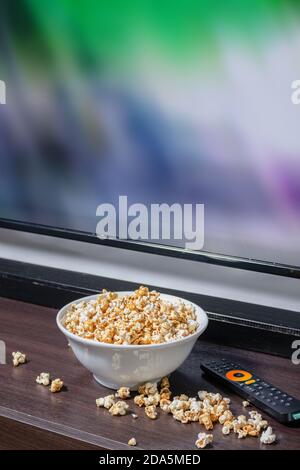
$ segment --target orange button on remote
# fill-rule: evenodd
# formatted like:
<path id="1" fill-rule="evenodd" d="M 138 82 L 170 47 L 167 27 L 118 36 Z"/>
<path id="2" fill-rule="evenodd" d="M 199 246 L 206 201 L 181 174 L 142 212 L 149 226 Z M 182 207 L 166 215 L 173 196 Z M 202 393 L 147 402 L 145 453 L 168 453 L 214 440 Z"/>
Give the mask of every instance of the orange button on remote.
<path id="1" fill-rule="evenodd" d="M 252 374 L 249 373 L 249 372 L 242 370 L 231 370 L 226 373 L 226 375 L 227 379 L 237 382 L 242 382 L 247 381 L 252 378 Z"/>

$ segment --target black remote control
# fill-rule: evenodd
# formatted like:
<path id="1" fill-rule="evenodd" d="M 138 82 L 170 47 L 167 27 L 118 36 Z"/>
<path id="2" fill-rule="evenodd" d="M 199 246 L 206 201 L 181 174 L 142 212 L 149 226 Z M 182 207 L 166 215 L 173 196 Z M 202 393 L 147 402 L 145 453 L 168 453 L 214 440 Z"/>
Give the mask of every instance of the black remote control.
<path id="1" fill-rule="evenodd" d="M 300 401 L 260 378 L 253 373 L 243 369 L 241 366 L 229 360 L 222 359 L 220 360 L 213 360 L 202 362 L 201 367 L 204 372 L 224 383 L 235 392 L 259 408 L 273 417 L 280 422 L 286 424 L 296 422 L 300 422 Z"/>

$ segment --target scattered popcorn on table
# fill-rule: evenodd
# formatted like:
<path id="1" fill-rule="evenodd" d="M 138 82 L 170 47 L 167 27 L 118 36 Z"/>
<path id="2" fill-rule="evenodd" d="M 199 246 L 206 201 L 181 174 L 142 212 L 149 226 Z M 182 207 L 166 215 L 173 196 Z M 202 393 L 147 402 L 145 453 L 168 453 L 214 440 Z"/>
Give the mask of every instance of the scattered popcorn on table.
<path id="1" fill-rule="evenodd" d="M 56 378 L 58 379 L 54 379 L 51 383 L 50 390 L 52 393 L 60 392 L 63 387 L 64 383 L 63 382 L 60 378 Z"/>
<path id="2" fill-rule="evenodd" d="M 16 367 L 20 364 L 22 364 L 26 363 L 27 357 L 26 359 L 26 354 L 22 353 L 19 351 L 12 353 L 13 361 L 13 366 Z"/>
<path id="3" fill-rule="evenodd" d="M 195 333 L 199 325 L 197 319 L 194 307 L 184 302 L 171 303 L 162 299 L 157 291 L 151 291 L 146 287 L 142 286 L 130 295 L 119 297 L 117 293 L 103 290 L 97 299 L 72 304 L 64 319 L 64 325 L 66 329 L 74 334 L 84 338 L 111 344 L 133 344 L 137 345 L 150 344 L 159 344 L 183 338 Z M 156 392 L 147 391 L 148 387 L 155 384 L 144 384 L 145 391 L 139 391 L 140 394 L 152 394 Z M 168 386 L 168 379 L 164 378 L 163 388 Z"/>
<path id="4" fill-rule="evenodd" d="M 245 408 L 249 406 L 251 404 L 246 400 L 242 402 L 243 407 Z"/>
<path id="5" fill-rule="evenodd" d="M 212 434 L 200 433 L 198 434 L 198 438 L 195 443 L 196 447 L 201 449 L 205 448 L 208 444 L 212 443 L 213 439 L 213 435 Z"/>
<path id="6" fill-rule="evenodd" d="M 109 410 L 114 404 L 115 402 L 115 397 L 113 394 L 103 397 L 99 397 L 101 398 L 96 399 L 96 406 L 99 407 L 103 407 Z"/>
<path id="7" fill-rule="evenodd" d="M 133 400 L 134 404 L 140 407 L 145 407 L 145 413 L 147 417 L 154 420 L 158 417 L 157 409 L 158 405 L 163 411 L 172 415 L 175 420 L 183 424 L 193 422 L 197 422 L 204 427 L 206 431 L 213 430 L 215 424 L 219 423 L 222 427 L 222 434 L 225 436 L 234 433 L 239 440 L 248 437 L 260 437 L 261 442 L 268 444 L 274 442 L 276 438 L 270 426 L 266 431 L 261 432 L 268 427 L 268 421 L 262 418 L 262 415 L 255 410 L 248 411 L 249 418 L 243 415 L 234 416 L 230 408 L 230 399 L 222 396 L 220 393 L 213 393 L 202 390 L 198 392 L 198 398 L 182 394 L 173 397 L 170 388 L 169 378 L 165 377 L 158 383 L 147 383 L 143 384 L 138 387 L 138 393 Z M 114 402 L 115 395 L 110 395 L 96 400 L 97 406 L 109 407 L 109 413 L 115 416 L 125 414 L 129 407 L 125 401 Z M 213 435 L 201 431 L 195 444 L 197 447 L 202 449 L 212 442 Z M 116 395 L 125 399 L 130 391 L 125 387 L 121 387 Z M 136 414 L 132 413 L 132 418 L 137 418 Z M 105 400 L 107 400 L 107 405 L 105 406 Z"/>
<path id="8" fill-rule="evenodd" d="M 262 432 L 262 434 L 260 438 L 260 442 L 263 444 L 271 444 L 275 442 L 276 440 L 276 436 L 271 426 L 269 426 L 266 430 Z"/>
<path id="9" fill-rule="evenodd" d="M 118 397 L 122 399 L 125 399 L 130 397 L 130 389 L 127 387 L 122 387 L 117 391 L 116 396 L 117 397 Z"/>
<path id="10" fill-rule="evenodd" d="M 37 383 L 42 385 L 47 386 L 50 384 L 50 374 L 45 372 L 43 372 L 39 375 L 37 376 L 36 381 Z"/>
<path id="11" fill-rule="evenodd" d="M 130 440 L 129 438 L 128 445 L 131 446 L 136 446 L 137 442 L 135 438 L 133 436 Z"/>
<path id="12" fill-rule="evenodd" d="M 138 415 L 134 413 L 131 414 L 131 415 L 133 419 L 137 419 L 138 417 Z"/>
<path id="13" fill-rule="evenodd" d="M 109 410 L 109 413 L 113 416 L 121 416 L 125 415 L 129 407 L 129 406 L 126 402 L 122 401 L 118 401 L 112 405 Z"/>
<path id="14" fill-rule="evenodd" d="M 147 417 L 151 419 L 155 419 L 157 418 L 157 414 L 156 407 L 155 405 L 150 405 L 145 407 L 145 413 Z"/>

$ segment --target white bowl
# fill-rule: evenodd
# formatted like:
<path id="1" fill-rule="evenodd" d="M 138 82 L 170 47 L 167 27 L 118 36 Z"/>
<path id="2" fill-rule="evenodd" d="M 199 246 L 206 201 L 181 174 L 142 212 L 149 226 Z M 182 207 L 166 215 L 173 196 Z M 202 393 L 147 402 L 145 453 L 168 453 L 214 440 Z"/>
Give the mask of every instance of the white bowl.
<path id="1" fill-rule="evenodd" d="M 108 388 L 116 390 L 122 386 L 130 387 L 132 390 L 136 390 L 140 384 L 147 382 L 157 382 L 163 377 L 168 375 L 179 367 L 185 360 L 191 351 L 198 337 L 205 331 L 208 323 L 208 319 L 206 313 L 197 305 L 180 298 L 171 295 L 161 294 L 161 299 L 174 303 L 180 301 L 194 306 L 199 325 L 196 332 L 184 338 L 165 343 L 149 345 L 115 345 L 82 338 L 69 332 L 63 325 L 63 320 L 66 313 L 73 304 L 98 298 L 98 294 L 79 299 L 64 306 L 57 314 L 57 325 L 67 338 L 74 353 L 80 363 L 92 373 L 96 381 Z M 119 297 L 133 293 L 122 291 L 118 293 Z"/>

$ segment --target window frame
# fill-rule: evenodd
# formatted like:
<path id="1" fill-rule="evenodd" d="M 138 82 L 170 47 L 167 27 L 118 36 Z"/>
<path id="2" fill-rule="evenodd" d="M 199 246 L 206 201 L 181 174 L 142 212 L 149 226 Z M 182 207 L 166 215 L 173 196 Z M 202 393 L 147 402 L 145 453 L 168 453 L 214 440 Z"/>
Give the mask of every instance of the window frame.
<path id="1" fill-rule="evenodd" d="M 25 222 L 21 221 L 0 218 L 0 228 L 10 229 L 12 230 L 66 239 L 88 243 L 101 245 L 130 250 L 152 254 L 171 257 L 215 265 L 223 267 L 227 267 L 249 271 L 296 279 L 300 279 L 300 266 L 294 266 L 286 264 L 271 262 L 249 258 L 239 257 L 204 251 L 193 251 L 170 246 L 138 241 L 114 239 L 100 239 L 93 233 L 75 230 Z"/>

